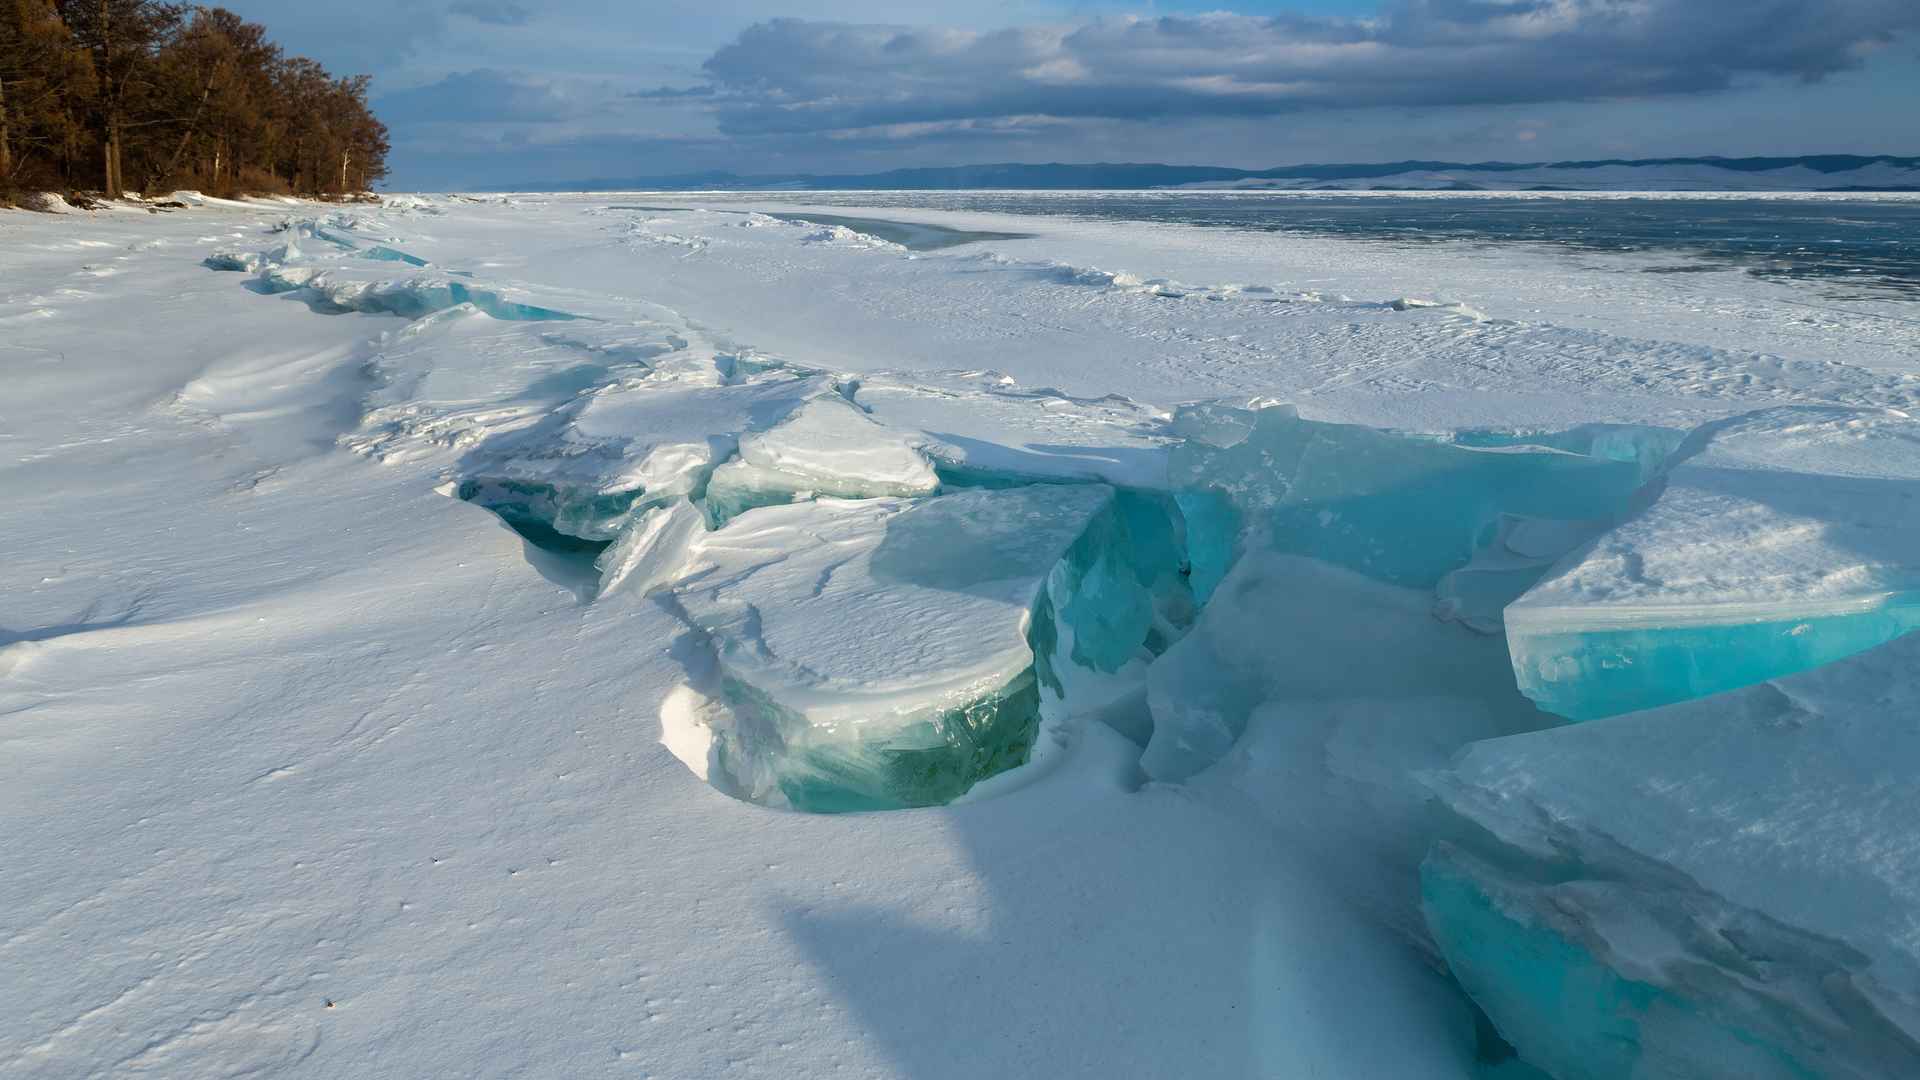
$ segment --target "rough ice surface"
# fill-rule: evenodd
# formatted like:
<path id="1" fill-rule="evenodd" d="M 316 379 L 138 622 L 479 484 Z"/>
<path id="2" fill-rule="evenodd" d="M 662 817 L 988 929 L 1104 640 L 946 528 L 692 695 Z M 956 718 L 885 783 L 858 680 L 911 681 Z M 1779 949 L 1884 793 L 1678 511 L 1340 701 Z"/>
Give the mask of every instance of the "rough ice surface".
<path id="1" fill-rule="evenodd" d="M 1063 632 L 1096 657 L 1111 657 L 1129 637 L 1136 648 L 1148 634 L 1151 605 L 1108 576 L 1081 540 L 1112 516 L 1113 490 L 1101 485 L 1046 485 L 1006 490 L 974 490 L 927 499 L 821 500 L 755 509 L 694 540 L 675 598 L 714 645 L 723 713 L 711 724 L 705 764 L 710 781 L 752 801 L 825 812 L 933 805 L 950 801 L 980 780 L 1026 761 L 1040 727 L 1043 688 L 1059 688 L 1051 668 Z M 1079 565 L 1050 584 L 1063 560 Z"/>
<path id="2" fill-rule="evenodd" d="M 1506 627 L 1519 686 L 1544 707 L 1569 718 L 1586 720 L 1711 694 L 1842 658 L 1920 625 L 1920 422 L 1891 411 L 1801 407 L 1767 410 L 1707 425 L 1691 436 L 1660 495 L 1646 511 L 1578 552 L 1506 609 Z"/>
<path id="3" fill-rule="evenodd" d="M 1449 812 L 1453 842 L 1436 848 L 1422 871 L 1427 920 L 1453 971 L 1524 1057 L 1564 1080 L 1622 1077 L 1888 1077 L 1920 1074 L 1920 951 L 1912 927 L 1920 902 L 1920 820 L 1910 783 L 1920 759 L 1920 636 L 1910 635 L 1842 660 L 1719 695 L 1554 730 L 1479 743 L 1430 782 Z"/>
<path id="4" fill-rule="evenodd" d="M 715 470 L 707 488 L 706 507 L 716 524 L 750 508 L 819 495 L 853 498 L 930 495 L 940 484 L 931 462 L 921 453 L 916 437 L 880 424 L 838 394 L 818 394 L 768 429 L 749 433 L 739 438 L 738 457 Z"/>

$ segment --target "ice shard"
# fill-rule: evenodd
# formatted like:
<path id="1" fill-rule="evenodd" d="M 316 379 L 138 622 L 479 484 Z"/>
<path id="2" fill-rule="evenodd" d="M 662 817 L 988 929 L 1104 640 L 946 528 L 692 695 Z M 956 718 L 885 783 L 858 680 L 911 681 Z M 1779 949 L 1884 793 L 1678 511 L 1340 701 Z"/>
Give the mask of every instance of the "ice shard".
<path id="1" fill-rule="evenodd" d="M 1521 690 L 1552 712 L 1580 721 L 1685 700 L 1809 668 L 1872 647 L 1920 624 L 1920 422 L 1891 411 L 1813 407 L 1764 410 L 1706 426 L 1690 437 L 1657 500 L 1644 512 L 1578 551 L 1506 609 L 1504 623 Z"/>
<path id="2" fill-rule="evenodd" d="M 1564 1080 L 1624 1077 L 1864 1078 L 1920 1075 L 1920 946 L 1912 928 L 1920 903 L 1920 807 L 1911 796 L 1920 763 L 1920 635 L 1910 635 L 1825 666 L 1699 700 L 1475 745 L 1430 781 L 1444 808 L 1440 827 L 1453 838 L 1432 850 L 1422 870 L 1426 920 L 1455 975 L 1524 1058 Z"/>
<path id="3" fill-rule="evenodd" d="M 1005 490 L 975 490 L 929 498 L 823 499 L 758 508 L 694 538 L 676 596 L 690 620 L 713 641 L 723 714 L 709 729 L 708 776 L 718 787 L 752 801 L 822 813 L 947 803 L 980 780 L 1026 761 L 1056 680 L 1054 670 L 1076 642 L 1097 661 L 1141 645 L 1149 634 L 1151 606 L 1132 577 L 1103 568 L 1100 548 L 1114 529 L 1114 491 L 1103 485 L 1045 485 Z"/>

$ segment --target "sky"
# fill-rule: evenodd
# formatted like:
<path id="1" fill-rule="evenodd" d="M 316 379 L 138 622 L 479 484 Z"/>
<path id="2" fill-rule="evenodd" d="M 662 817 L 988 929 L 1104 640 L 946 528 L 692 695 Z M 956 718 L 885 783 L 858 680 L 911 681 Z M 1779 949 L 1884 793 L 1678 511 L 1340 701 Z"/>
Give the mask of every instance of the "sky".
<path id="1" fill-rule="evenodd" d="M 371 74 L 375 110 L 394 130 L 391 189 L 563 187 L 572 182 L 697 173 L 857 173 L 909 166 L 1020 162 L 1158 162 L 1264 168 L 1287 164 L 1424 159 L 1458 161 L 1815 153 L 1920 154 L 1920 0 L 1250 0 L 1244 3 L 1124 3 L 1117 0 L 984 0 L 963 5 L 916 0 L 343 0 L 297 5 L 280 0 L 226 0 L 225 6 L 266 25 L 280 44 L 341 74 Z"/>

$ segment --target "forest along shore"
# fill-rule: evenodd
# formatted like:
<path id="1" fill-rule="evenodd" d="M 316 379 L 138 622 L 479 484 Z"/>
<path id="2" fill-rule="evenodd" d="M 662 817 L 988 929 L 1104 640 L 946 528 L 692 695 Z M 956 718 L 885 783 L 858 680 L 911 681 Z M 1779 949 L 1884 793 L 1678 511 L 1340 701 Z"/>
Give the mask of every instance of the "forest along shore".
<path id="1" fill-rule="evenodd" d="M 368 76 L 337 77 L 312 60 L 286 55 L 264 28 L 224 9 L 136 0 L 0 0 L 0 205 L 24 201 L 29 193 L 101 193 L 107 197 L 188 188 L 219 196 L 261 194 L 337 196 L 364 191 L 387 174 L 388 132 L 367 105 Z"/>

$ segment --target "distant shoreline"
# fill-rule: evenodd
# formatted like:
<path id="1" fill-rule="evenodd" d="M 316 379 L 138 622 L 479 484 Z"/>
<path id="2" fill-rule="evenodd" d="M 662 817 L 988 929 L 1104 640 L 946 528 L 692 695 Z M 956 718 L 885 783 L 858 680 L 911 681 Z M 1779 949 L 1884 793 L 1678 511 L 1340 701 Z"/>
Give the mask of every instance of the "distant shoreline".
<path id="1" fill-rule="evenodd" d="M 1920 193 L 1920 157 L 1885 155 L 1808 155 L 1799 157 L 1618 159 L 1527 163 L 1411 161 L 1368 164 L 1303 164 L 1260 170 L 1150 163 L 1034 164 L 1002 163 L 838 175 L 794 173 L 749 175 L 721 172 L 559 182 L 544 181 L 486 188 L 493 191 L 682 191 L 1123 190 L 1426 191 L 1483 192 L 1694 191 L 1799 191 L 1849 193 Z"/>

